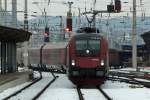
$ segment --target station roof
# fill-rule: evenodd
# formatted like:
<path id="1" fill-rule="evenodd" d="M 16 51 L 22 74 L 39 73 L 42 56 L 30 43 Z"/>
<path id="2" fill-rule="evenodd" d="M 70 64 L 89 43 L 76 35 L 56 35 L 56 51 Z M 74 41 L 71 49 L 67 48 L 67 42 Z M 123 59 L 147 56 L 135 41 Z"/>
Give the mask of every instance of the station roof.
<path id="1" fill-rule="evenodd" d="M 32 33 L 25 31 L 21 29 L 12 28 L 3 26 L 0 26 L 0 41 L 4 41 L 7 42 L 11 41 L 16 42 L 21 42 L 28 41 L 30 37 L 30 36 Z"/>
<path id="2" fill-rule="evenodd" d="M 144 40 L 144 42 L 145 42 L 147 47 L 149 50 L 150 52 L 150 31 L 146 32 L 145 33 L 141 35 Z"/>

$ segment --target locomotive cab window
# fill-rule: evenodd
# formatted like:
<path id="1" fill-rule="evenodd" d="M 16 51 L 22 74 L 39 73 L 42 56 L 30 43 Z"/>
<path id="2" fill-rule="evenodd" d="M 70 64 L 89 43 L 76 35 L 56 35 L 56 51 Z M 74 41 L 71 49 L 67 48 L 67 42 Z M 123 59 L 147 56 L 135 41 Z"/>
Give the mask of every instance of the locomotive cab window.
<path id="1" fill-rule="evenodd" d="M 76 50 L 83 50 L 87 48 L 87 40 L 77 40 L 76 43 Z"/>
<path id="2" fill-rule="evenodd" d="M 88 45 L 90 50 L 100 50 L 100 41 L 98 40 L 89 40 Z"/>
<path id="3" fill-rule="evenodd" d="M 99 54 L 100 52 L 100 42 L 101 41 L 92 39 L 89 39 L 85 40 L 76 40 L 76 54 L 80 56 L 95 56 Z"/>

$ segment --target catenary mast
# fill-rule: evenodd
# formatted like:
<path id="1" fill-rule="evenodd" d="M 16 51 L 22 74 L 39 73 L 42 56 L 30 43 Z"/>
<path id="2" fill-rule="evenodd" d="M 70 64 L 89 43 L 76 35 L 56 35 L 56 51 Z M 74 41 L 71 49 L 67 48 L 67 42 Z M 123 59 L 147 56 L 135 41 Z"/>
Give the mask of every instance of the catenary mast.
<path id="1" fill-rule="evenodd" d="M 133 13 L 132 26 L 132 64 L 133 68 L 136 68 L 137 70 L 137 44 L 136 31 L 136 0 L 133 0 Z"/>

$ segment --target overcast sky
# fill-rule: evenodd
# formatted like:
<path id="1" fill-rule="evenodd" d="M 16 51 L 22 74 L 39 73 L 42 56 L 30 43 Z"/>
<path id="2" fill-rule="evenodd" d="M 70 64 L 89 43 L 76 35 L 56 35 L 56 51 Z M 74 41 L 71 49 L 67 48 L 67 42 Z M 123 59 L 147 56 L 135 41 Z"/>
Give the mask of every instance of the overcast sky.
<path id="1" fill-rule="evenodd" d="M 75 3 L 71 6 L 73 6 L 72 11 L 74 15 L 78 15 L 78 8 L 81 8 L 81 12 L 84 12 L 86 7 L 87 11 L 88 10 L 92 8 L 93 8 L 93 1 L 95 0 L 50 0 L 50 2 L 51 2 L 48 6 L 48 2 L 49 0 L 28 0 L 28 8 L 29 18 L 32 18 L 31 15 L 41 15 L 43 10 L 44 10 L 44 7 L 49 15 L 58 16 L 63 15 L 61 16 L 66 16 L 66 12 L 68 11 L 68 5 L 66 3 L 69 1 L 71 1 Z M 140 16 L 141 16 L 142 11 L 145 12 L 146 16 L 150 16 L 150 0 L 136 0 L 137 2 L 137 15 Z M 132 1 L 134 0 L 121 0 L 122 4 L 122 11 L 124 12 L 117 14 L 111 14 L 111 16 L 126 16 L 128 12 L 129 17 L 130 16 L 132 16 L 131 9 L 132 11 Z M 96 0 L 97 2 L 96 6 L 96 10 L 106 10 L 107 6 L 107 5 L 111 3 L 111 1 L 115 1 L 113 0 Z M 17 0 L 17 6 L 18 10 L 24 10 L 24 0 Z M 7 0 L 8 2 L 8 10 L 11 10 L 11 4 L 12 0 Z M 22 20 L 23 18 L 23 13 L 18 13 L 18 19 Z M 4 6 L 4 0 L 2 0 L 3 8 Z M 38 2 L 38 4 L 33 4 L 33 2 Z M 32 12 L 37 12 L 36 14 Z M 124 2 L 128 2 L 129 3 L 124 3 Z"/>

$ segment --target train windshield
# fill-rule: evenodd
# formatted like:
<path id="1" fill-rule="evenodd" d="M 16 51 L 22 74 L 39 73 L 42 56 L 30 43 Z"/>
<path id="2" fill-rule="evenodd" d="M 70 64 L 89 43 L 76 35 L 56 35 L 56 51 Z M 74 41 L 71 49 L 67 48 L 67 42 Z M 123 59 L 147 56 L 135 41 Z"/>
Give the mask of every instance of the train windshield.
<path id="1" fill-rule="evenodd" d="M 100 48 L 100 41 L 96 40 L 89 40 L 88 44 L 88 48 L 91 50 L 99 50 Z"/>
<path id="2" fill-rule="evenodd" d="M 76 40 L 76 51 L 77 55 L 82 56 L 95 56 L 99 54 L 100 52 L 100 41 L 98 40 Z"/>
<path id="3" fill-rule="evenodd" d="M 77 40 L 76 43 L 76 50 L 83 50 L 87 48 L 88 47 L 87 42 L 87 40 Z"/>

